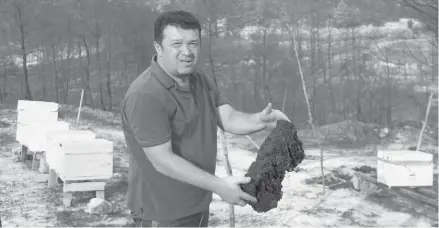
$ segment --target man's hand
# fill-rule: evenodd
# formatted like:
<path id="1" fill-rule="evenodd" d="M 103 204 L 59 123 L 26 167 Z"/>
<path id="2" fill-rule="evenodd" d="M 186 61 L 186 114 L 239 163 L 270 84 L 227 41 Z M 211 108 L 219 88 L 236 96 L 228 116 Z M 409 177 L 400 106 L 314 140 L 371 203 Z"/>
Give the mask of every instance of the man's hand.
<path id="1" fill-rule="evenodd" d="M 269 103 L 266 108 L 262 111 L 260 112 L 258 116 L 260 121 L 265 125 L 265 127 L 272 129 L 276 127 L 277 120 L 283 120 L 291 122 L 287 116 L 282 112 L 278 110 L 274 109 L 272 109 L 272 105 L 273 104 Z"/>
<path id="2" fill-rule="evenodd" d="M 250 182 L 251 181 L 250 177 L 240 177 L 228 176 L 223 178 L 222 179 L 222 184 L 220 188 L 216 193 L 217 194 L 226 202 L 230 204 L 238 205 L 242 207 L 246 205 L 245 201 L 256 202 L 258 200 L 254 197 L 245 192 L 240 188 L 240 184 L 245 184 Z"/>

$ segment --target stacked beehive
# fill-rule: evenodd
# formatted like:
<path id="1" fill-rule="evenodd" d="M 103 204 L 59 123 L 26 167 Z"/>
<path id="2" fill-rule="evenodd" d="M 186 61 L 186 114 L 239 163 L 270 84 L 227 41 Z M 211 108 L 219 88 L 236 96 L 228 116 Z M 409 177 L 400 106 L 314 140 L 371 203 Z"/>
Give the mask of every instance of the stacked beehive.
<path id="1" fill-rule="evenodd" d="M 22 146 L 21 161 L 26 160 L 27 152 L 29 151 L 33 153 L 32 169 L 34 169 L 37 155 L 45 153 L 47 144 L 46 140 L 48 133 L 66 130 L 69 130 L 69 123 L 62 121 L 58 121 L 58 103 L 37 101 L 19 100 L 17 106 L 17 124 L 16 139 Z M 39 159 L 44 162 L 44 155 Z"/>
<path id="2" fill-rule="evenodd" d="M 22 154 L 26 155 L 27 149 L 33 152 L 44 152 L 44 156 L 40 159 L 41 165 L 47 164 L 49 171 L 49 186 L 56 184 L 58 177 L 64 182 L 63 188 L 64 196 L 63 201 L 65 205 L 71 205 L 72 197 L 72 193 L 78 191 L 96 191 L 97 198 L 104 198 L 104 191 L 106 180 L 112 177 L 113 171 L 113 142 L 104 139 L 96 138 L 95 134 L 88 130 L 78 130 L 70 129 L 69 123 L 62 121 L 58 121 L 58 103 L 49 102 L 19 100 L 17 108 L 18 113 L 16 139 L 22 144 L 24 149 Z"/>

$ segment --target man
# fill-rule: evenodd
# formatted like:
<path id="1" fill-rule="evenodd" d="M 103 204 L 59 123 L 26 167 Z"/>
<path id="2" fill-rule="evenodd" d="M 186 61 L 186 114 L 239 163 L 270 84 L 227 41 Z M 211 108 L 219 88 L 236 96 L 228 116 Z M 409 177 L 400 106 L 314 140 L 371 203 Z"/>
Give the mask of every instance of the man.
<path id="1" fill-rule="evenodd" d="M 271 103 L 260 113 L 248 114 L 237 111 L 228 104 L 213 82 L 196 67 L 199 56 L 201 43 L 201 27 L 199 21 L 190 13 L 183 11 L 172 11 L 161 14 L 156 20 L 154 26 L 154 44 L 157 54 L 153 58 L 149 68 L 133 81 L 126 94 L 122 106 L 122 125 L 128 150 L 130 154 L 129 185 L 127 192 L 127 206 L 139 219 L 139 225 L 168 226 L 207 226 L 212 193 L 219 195 L 227 203 L 243 206 L 250 201 L 256 202 L 255 198 L 241 190 L 239 184 L 248 183 L 251 179 L 242 177 L 215 177 L 217 146 L 217 126 L 232 134 L 249 134 L 267 128 L 274 128 L 278 119 L 289 120 L 284 114 L 277 110 L 271 110 Z"/>

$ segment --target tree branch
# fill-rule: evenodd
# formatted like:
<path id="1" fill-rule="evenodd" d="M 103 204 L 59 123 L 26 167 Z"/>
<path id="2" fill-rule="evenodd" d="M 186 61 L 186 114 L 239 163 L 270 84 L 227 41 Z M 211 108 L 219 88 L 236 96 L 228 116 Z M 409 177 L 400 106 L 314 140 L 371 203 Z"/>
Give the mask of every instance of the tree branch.
<path id="1" fill-rule="evenodd" d="M 305 100 L 307 105 L 309 119 L 309 123 L 317 140 L 317 143 L 319 147 L 320 151 L 320 163 L 321 167 L 322 183 L 323 195 L 325 195 L 325 188 L 326 188 L 324 171 L 323 160 L 323 151 L 322 146 L 320 142 L 319 135 L 317 132 L 313 123 L 313 119 L 311 110 L 310 106 L 311 107 L 307 93 L 305 81 L 302 69 L 301 64 L 297 50 L 296 45 L 297 44 L 295 36 L 292 28 L 285 22 L 284 21 L 284 26 L 289 29 L 288 30 L 292 37 L 294 43 L 293 46 L 292 44 L 295 55 L 299 71 L 302 84 L 302 88 L 304 93 Z"/>

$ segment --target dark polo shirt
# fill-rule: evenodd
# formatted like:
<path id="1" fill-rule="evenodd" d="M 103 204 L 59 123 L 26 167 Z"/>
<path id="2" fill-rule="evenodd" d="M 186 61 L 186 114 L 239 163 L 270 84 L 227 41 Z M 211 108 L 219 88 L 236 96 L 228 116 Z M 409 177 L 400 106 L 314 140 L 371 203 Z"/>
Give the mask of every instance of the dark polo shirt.
<path id="1" fill-rule="evenodd" d="M 144 153 L 142 147 L 153 146 L 171 140 L 173 152 L 200 168 L 211 174 L 215 173 L 217 149 L 217 126 L 221 127 L 217 107 L 226 103 L 225 99 L 221 96 L 213 81 L 199 70 L 193 73 L 190 78 L 190 89 L 182 89 L 157 63 L 154 55 L 150 67 L 135 79 L 127 91 L 122 104 L 122 127 L 130 157 L 129 176 L 127 195 L 127 205 L 130 210 L 143 215 L 143 219 L 159 221 L 179 218 L 207 210 L 212 199 L 212 193 L 197 187 L 179 181 L 166 176 L 156 171 Z M 185 175 L 192 175 L 190 172 Z"/>

